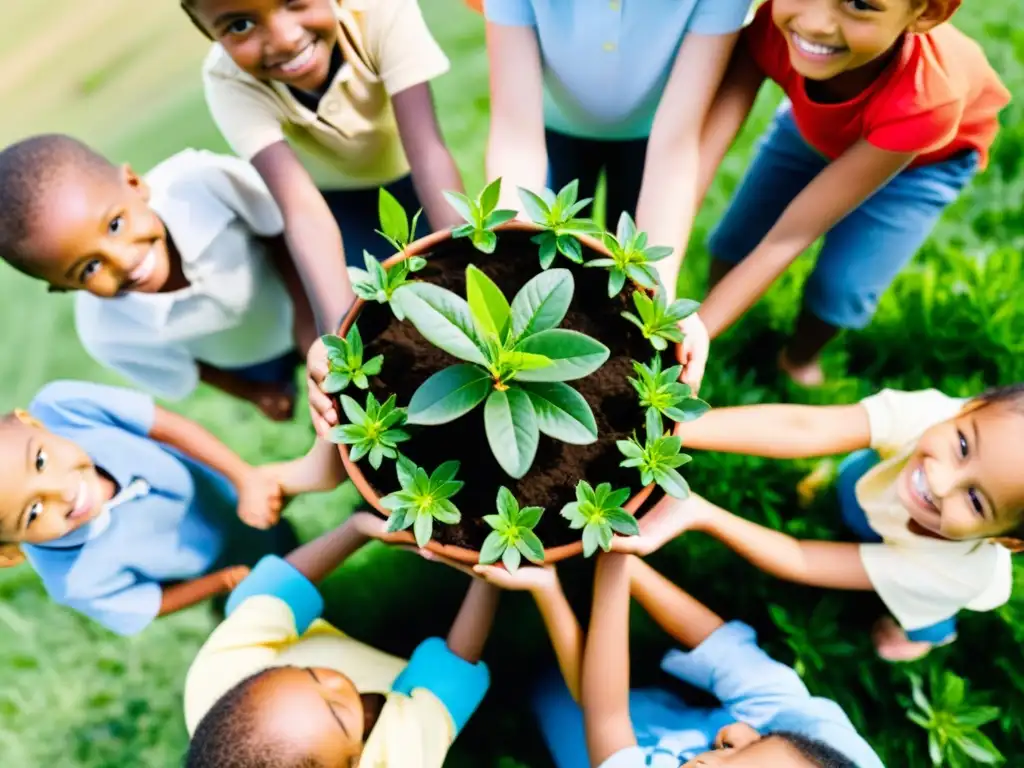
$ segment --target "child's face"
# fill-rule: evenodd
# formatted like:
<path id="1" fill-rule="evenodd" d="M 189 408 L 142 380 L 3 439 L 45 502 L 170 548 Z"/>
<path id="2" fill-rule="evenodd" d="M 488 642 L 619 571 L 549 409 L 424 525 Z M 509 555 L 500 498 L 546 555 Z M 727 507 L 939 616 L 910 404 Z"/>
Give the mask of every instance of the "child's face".
<path id="1" fill-rule="evenodd" d="M 339 27 L 332 0 L 194 0 L 189 4 L 194 17 L 225 50 L 239 68 L 258 80 L 277 81 L 303 91 L 316 92 L 323 88 L 329 76 L 332 53 L 337 41 Z"/>
<path id="2" fill-rule="evenodd" d="M 357 765 L 364 743 L 365 719 L 361 696 L 350 679 L 337 671 L 323 668 L 284 667 L 266 672 L 250 695 L 258 698 L 253 703 L 259 713 L 257 720 L 253 725 L 259 732 L 259 738 L 292 745 L 296 753 L 315 758 L 326 768 L 351 768 Z"/>
<path id="3" fill-rule="evenodd" d="M 1003 536 L 1018 526 L 1024 506 L 1024 474 L 1022 470 L 1020 444 L 1024 430 L 1024 417 L 1003 404 L 967 406 L 956 418 L 937 425 L 925 432 L 898 480 L 899 497 L 911 517 L 923 528 L 948 539 L 963 540 Z"/>
<path id="4" fill-rule="evenodd" d="M 796 749 L 783 739 L 762 736 L 750 726 L 742 723 L 735 723 L 720 730 L 715 740 L 715 750 L 697 756 L 684 764 L 681 768 L 728 766 L 734 768 L 807 768 L 810 764 L 807 759 L 801 756 Z"/>
<path id="5" fill-rule="evenodd" d="M 108 499 L 91 458 L 76 444 L 52 433 L 25 417 L 10 417 L 0 428 L 0 465 L 5 469 L 0 475 L 0 541 L 7 543 L 43 543 L 60 538 L 97 517 Z"/>
<path id="6" fill-rule="evenodd" d="M 148 203 L 148 189 L 143 181 L 126 166 L 107 174 L 72 171 L 54 185 L 45 211 L 33 229 L 28 250 L 32 253 L 28 271 L 60 290 L 84 290 L 108 299 L 126 291 L 157 292 L 167 283 L 170 271 L 166 228 Z"/>
<path id="7" fill-rule="evenodd" d="M 917 20 L 928 7 L 928 0 L 775 0 L 772 12 L 774 23 L 787 39 L 791 64 L 803 76 L 812 80 L 828 80 L 842 73 L 862 67 L 888 52 L 904 32 L 913 29 Z"/>

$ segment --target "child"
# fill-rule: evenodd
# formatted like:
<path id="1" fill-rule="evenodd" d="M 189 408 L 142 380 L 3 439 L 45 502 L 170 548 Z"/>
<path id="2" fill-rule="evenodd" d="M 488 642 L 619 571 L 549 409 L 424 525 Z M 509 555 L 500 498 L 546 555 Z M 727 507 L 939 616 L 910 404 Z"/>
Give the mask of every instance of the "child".
<path id="1" fill-rule="evenodd" d="M 793 335 L 778 357 L 781 370 L 797 383 L 810 386 L 824 381 L 818 357 L 825 344 L 843 328 L 860 329 L 870 322 L 882 294 L 923 243 L 944 211 L 985 163 L 998 129 L 998 114 L 1011 98 L 979 46 L 947 22 L 960 3 L 954 0 L 768 0 L 744 33 L 707 122 L 702 147 L 702 191 L 706 190 L 722 157 L 747 115 L 766 76 L 779 84 L 787 96 L 728 210 L 709 240 L 711 290 L 699 312 L 713 339 L 744 313 L 803 251 L 824 235 L 824 244 L 805 289 L 803 309 Z"/>
<path id="2" fill-rule="evenodd" d="M 512 576 L 497 568 L 477 570 L 502 587 L 531 589 L 542 611 L 566 680 L 546 681 L 537 697 L 535 710 L 547 744 L 558 768 L 657 766 L 663 767 L 728 765 L 756 768 L 883 768 L 880 760 L 855 730 L 840 706 L 829 700 L 812 697 L 793 670 L 771 659 L 757 645 L 754 630 L 740 622 L 727 623 L 637 558 L 614 554 L 601 554 L 598 561 L 591 623 L 582 664 L 582 696 L 579 692 L 581 641 L 579 627 L 552 569 L 524 568 Z M 631 593 L 663 628 L 691 652 L 670 651 L 661 663 L 665 672 L 719 697 L 722 707 L 698 710 L 663 689 L 629 689 L 629 598 Z"/>
<path id="3" fill-rule="evenodd" d="M 855 451 L 840 467 L 838 479 L 839 504 L 844 521 L 862 544 L 798 540 L 736 517 L 696 497 L 682 504 L 667 503 L 643 519 L 644 536 L 615 543 L 623 551 L 647 552 L 685 529 L 703 531 L 722 541 L 758 567 L 780 578 L 815 586 L 876 591 L 898 623 L 886 618 L 875 627 L 874 640 L 880 656 L 891 661 L 918 659 L 934 647 L 955 640 L 957 615 L 961 610 L 990 611 L 1008 602 L 1012 585 L 1011 551 L 1020 550 L 1024 536 L 1024 475 L 1020 472 L 1024 423 L 1024 384 L 996 389 L 969 400 L 951 398 L 934 390 L 908 393 L 886 390 L 855 405 L 833 406 L 766 405 L 716 409 L 698 421 L 680 427 L 678 432 L 689 447 L 779 458 L 811 457 Z"/>
<path id="4" fill-rule="evenodd" d="M 232 589 L 260 556 L 292 545 L 285 528 L 275 526 L 282 501 L 279 489 L 199 425 L 155 405 L 149 397 L 133 391 L 83 382 L 62 381 L 49 384 L 32 401 L 27 413 L 19 410 L 0 421 L 0 448 L 5 469 L 0 481 L 0 565 L 12 566 L 27 558 L 52 598 L 83 613 L 120 635 L 132 635 L 144 629 L 152 620 Z"/>
<path id="5" fill-rule="evenodd" d="M 452 742 L 478 706 L 490 683 L 487 667 L 479 660 L 497 608 L 498 591 L 481 580 L 474 581 L 445 641 L 435 637 L 420 644 L 408 662 L 355 641 L 319 618 L 324 604 L 315 586 L 372 537 L 391 540 L 384 522 L 368 513 L 356 513 L 343 525 L 282 558 L 265 558 L 228 599 L 228 617 L 201 649 L 188 674 L 185 689 L 185 721 L 192 737 L 187 768 L 256 768 L 307 765 L 376 768 L 440 768 Z"/>
<path id="6" fill-rule="evenodd" d="M 141 179 L 127 164 L 118 168 L 72 137 L 45 134 L 21 141 L 0 152 L 0 254 L 20 271 L 49 283 L 51 291 L 76 290 L 76 327 L 84 347 L 97 360 L 153 394 L 177 400 L 190 394 L 201 380 L 256 404 L 267 415 L 279 421 L 291 417 L 296 366 L 316 337 L 312 314 L 284 244 L 280 212 L 257 174 L 246 164 L 234 158 L 189 150 L 172 156 Z"/>
<path id="7" fill-rule="evenodd" d="M 285 236 L 308 291 L 322 331 L 334 332 L 354 298 L 345 268 L 346 261 L 361 267 L 364 249 L 376 253 L 384 241 L 375 237 L 379 186 L 387 187 L 412 216 L 421 201 L 434 230 L 457 224 L 458 216 L 442 197 L 442 190 L 463 190 L 460 175 L 439 131 L 428 82 L 448 70 L 448 61 L 427 28 L 415 0 L 309 0 L 300 4 L 284 0 L 182 0 L 182 8 L 214 43 L 203 68 L 207 106 L 228 144 L 261 174 L 283 214 Z"/>

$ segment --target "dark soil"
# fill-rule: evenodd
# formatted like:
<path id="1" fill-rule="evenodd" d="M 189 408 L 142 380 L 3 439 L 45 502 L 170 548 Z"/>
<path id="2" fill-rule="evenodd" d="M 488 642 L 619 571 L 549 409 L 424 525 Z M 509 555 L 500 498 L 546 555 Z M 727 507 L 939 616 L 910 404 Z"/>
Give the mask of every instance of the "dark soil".
<path id="1" fill-rule="evenodd" d="M 631 360 L 649 361 L 655 351 L 638 329 L 619 315 L 622 310 L 633 310 L 629 287 L 610 300 L 607 295 L 607 271 L 583 268 L 560 256 L 554 266 L 571 269 L 576 283 L 573 302 L 560 327 L 580 331 L 601 341 L 611 350 L 609 360 L 592 375 L 569 383 L 585 397 L 594 412 L 599 434 L 598 442 L 585 446 L 569 445 L 541 434 L 535 461 L 526 476 L 516 482 L 501 469 L 492 453 L 485 434 L 482 404 L 461 418 L 440 426 L 408 428 L 414 437 L 400 446 L 404 454 L 429 472 L 444 461 L 455 459 L 462 463 L 457 477 L 466 485 L 452 500 L 464 515 L 458 526 L 435 526 L 435 540 L 478 550 L 490 529 L 480 518 L 494 512 L 498 486 L 506 484 L 522 505 L 543 506 L 546 511 L 536 531 L 547 548 L 569 543 L 580 537 L 559 514 L 562 506 L 574 499 L 576 483 L 583 477 L 594 485 L 604 482 L 638 491 L 642 488 L 638 471 L 618 467 L 622 457 L 615 442 L 643 429 L 643 414 L 628 378 L 633 375 Z M 398 406 L 406 405 L 419 385 L 434 373 L 459 361 L 426 341 L 410 322 L 399 322 L 386 305 L 367 304 L 357 323 L 366 345 L 366 359 L 378 354 L 385 355 L 381 374 L 371 379 L 370 389 L 380 401 L 396 393 Z M 429 265 L 415 276 L 465 296 L 465 268 L 471 262 L 489 276 L 510 301 L 519 289 L 540 271 L 537 249 L 525 232 L 502 232 L 496 253 L 488 256 L 476 251 L 466 239 L 446 241 L 429 256 Z M 364 460 L 359 464 L 368 481 L 382 496 L 399 488 L 394 465 L 387 461 L 376 471 Z"/>

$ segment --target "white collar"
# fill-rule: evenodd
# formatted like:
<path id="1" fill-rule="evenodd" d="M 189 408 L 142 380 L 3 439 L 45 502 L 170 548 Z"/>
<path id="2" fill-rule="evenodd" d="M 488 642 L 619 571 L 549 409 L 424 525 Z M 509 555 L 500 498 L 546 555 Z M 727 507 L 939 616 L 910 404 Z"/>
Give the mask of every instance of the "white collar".
<path id="1" fill-rule="evenodd" d="M 69 549 L 79 547 L 103 534 L 109 527 L 112 521 L 112 511 L 119 506 L 150 494 L 151 488 L 149 483 L 142 478 L 136 477 L 104 505 L 100 514 L 94 519 L 68 534 L 58 539 L 33 546 L 49 549 Z"/>

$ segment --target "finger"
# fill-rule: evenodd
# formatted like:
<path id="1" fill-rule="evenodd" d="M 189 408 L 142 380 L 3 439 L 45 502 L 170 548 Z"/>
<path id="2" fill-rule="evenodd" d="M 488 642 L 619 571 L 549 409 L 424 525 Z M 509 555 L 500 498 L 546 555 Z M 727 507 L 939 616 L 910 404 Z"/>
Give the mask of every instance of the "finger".
<path id="1" fill-rule="evenodd" d="M 317 386 L 310 381 L 307 388 L 310 407 L 321 415 L 324 420 L 329 424 L 334 425 L 338 423 L 338 415 L 332 399 Z"/>
<path id="2" fill-rule="evenodd" d="M 329 366 L 327 360 L 326 348 L 320 346 L 315 353 L 311 353 L 307 362 L 307 374 L 311 378 L 319 385 L 327 377 L 329 370 Z"/>

